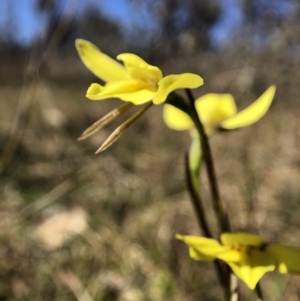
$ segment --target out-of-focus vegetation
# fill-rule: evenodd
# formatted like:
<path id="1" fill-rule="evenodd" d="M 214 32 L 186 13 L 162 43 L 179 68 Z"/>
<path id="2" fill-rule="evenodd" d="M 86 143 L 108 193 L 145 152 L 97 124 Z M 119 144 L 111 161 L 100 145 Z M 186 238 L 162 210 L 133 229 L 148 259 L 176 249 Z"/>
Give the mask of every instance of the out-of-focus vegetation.
<path id="1" fill-rule="evenodd" d="M 87 38 L 112 56 L 125 52 L 135 52 L 154 65 L 159 65 L 165 73 L 194 72 L 203 76 L 206 85 L 196 90 L 195 97 L 208 92 L 232 93 L 242 109 L 273 83 L 277 86 L 276 98 L 270 112 L 258 123 L 246 129 L 216 136 L 211 139 L 222 196 L 228 210 L 234 231 L 243 230 L 261 234 L 269 240 L 300 246 L 300 189 L 299 185 L 300 175 L 300 91 L 299 56 L 300 34 L 299 30 L 300 5 L 297 0 L 292 1 L 236 1 L 241 13 L 239 27 L 229 33 L 222 43 L 216 44 L 212 34 L 218 24 L 227 24 L 223 1 L 182 1 L 176 0 L 128 1 L 135 13 L 146 9 L 155 21 L 155 28 L 136 27 L 126 34 L 117 21 L 112 21 L 91 6 L 79 14 L 76 6 L 81 1 L 69 1 L 66 10 L 57 10 L 56 1 L 35 1 L 41 13 L 41 33 L 31 46 L 18 45 L 11 39 L 1 39 L 0 74 L 0 173 L 1 200 L 0 219 L 0 300 L 130 300 L 219 300 L 219 292 L 213 269 L 209 263 L 197 263 L 189 259 L 186 248 L 174 239 L 174 233 L 199 234 L 185 185 L 183 166 L 183 153 L 189 146 L 189 134 L 169 131 L 162 122 L 161 107 L 153 107 L 137 122 L 109 150 L 98 156 L 92 154 L 119 123 L 119 119 L 87 140 L 79 143 L 77 139 L 84 129 L 119 104 L 117 100 L 92 102 L 84 98 L 88 84 L 97 80 L 85 68 L 75 52 L 74 38 Z M 300 293 L 300 277 L 271 274 L 263 278 L 261 284 L 267 300 L 298 300 Z M 210 193 L 203 187 L 207 210 L 211 212 Z M 249 293 L 245 288 L 241 293 L 246 299 Z"/>

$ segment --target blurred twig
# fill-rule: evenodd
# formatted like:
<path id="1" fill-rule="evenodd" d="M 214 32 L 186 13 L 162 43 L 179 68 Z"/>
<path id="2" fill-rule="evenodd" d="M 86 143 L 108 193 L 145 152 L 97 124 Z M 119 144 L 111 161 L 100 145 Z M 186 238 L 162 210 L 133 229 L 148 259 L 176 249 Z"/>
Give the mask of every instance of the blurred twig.
<path id="1" fill-rule="evenodd" d="M 25 219 L 26 219 L 40 211 L 44 209 L 51 204 L 56 201 L 67 193 L 71 191 L 78 186 L 78 183 L 81 183 L 91 176 L 91 175 L 99 170 L 99 168 L 103 166 L 101 160 L 100 164 L 95 164 L 95 159 L 93 159 L 92 162 L 69 176 L 69 178 L 58 185 L 49 192 L 40 198 L 36 200 L 29 205 L 22 209 L 9 219 L 4 220 L 0 224 L 1 227 L 10 226 L 16 222 L 20 222 Z"/>
<path id="2" fill-rule="evenodd" d="M 73 272 L 69 270 L 67 271 L 62 271 L 62 270 L 58 272 L 58 276 L 62 283 L 71 290 L 74 295 L 78 301 L 93 301 L 93 299 L 87 290 L 84 286 L 82 282 Z"/>
<path id="3" fill-rule="evenodd" d="M 29 217 L 34 214 L 50 205 L 50 204 L 54 202 L 70 191 L 74 186 L 74 182 L 69 179 L 62 183 L 57 186 L 49 192 L 29 205 L 24 208 L 15 215 L 10 221 L 15 219 L 18 218 L 18 222 Z"/>

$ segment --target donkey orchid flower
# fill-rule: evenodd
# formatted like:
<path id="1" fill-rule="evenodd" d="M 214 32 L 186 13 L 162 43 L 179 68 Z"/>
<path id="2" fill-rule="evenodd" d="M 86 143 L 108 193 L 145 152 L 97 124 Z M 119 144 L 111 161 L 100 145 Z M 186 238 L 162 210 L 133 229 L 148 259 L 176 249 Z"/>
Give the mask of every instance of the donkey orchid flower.
<path id="1" fill-rule="evenodd" d="M 250 125 L 256 122 L 266 114 L 272 102 L 276 90 L 275 86 L 271 86 L 253 103 L 242 111 L 238 112 L 237 111 L 234 99 L 231 94 L 219 94 L 209 93 L 195 100 L 195 104 L 197 112 L 205 128 L 207 135 L 211 135 L 219 129 L 228 130 L 232 130 Z M 163 117 L 166 124 L 169 128 L 176 130 L 185 130 L 192 129 L 194 125 L 192 118 L 186 113 L 175 107 L 169 104 L 164 104 Z"/>
<path id="2" fill-rule="evenodd" d="M 236 276 L 246 283 L 249 288 L 253 290 L 265 273 L 277 269 L 281 274 L 292 273 L 296 273 L 300 274 L 300 249 L 278 244 L 266 244 L 261 236 L 244 233 L 223 233 L 220 238 L 221 243 L 216 240 L 204 237 L 176 235 L 177 239 L 181 240 L 188 245 L 190 257 L 195 260 L 212 261 L 216 259 L 220 259 L 229 265 Z"/>
<path id="3" fill-rule="evenodd" d="M 170 93 L 178 89 L 185 88 L 196 88 L 203 85 L 203 79 L 198 75 L 191 73 L 174 74 L 163 77 L 162 71 L 158 67 L 150 65 L 137 55 L 129 53 L 124 53 L 117 56 L 118 60 L 122 61 L 124 65 L 121 64 L 100 51 L 95 45 L 88 41 L 81 39 L 77 39 L 75 44 L 79 55 L 82 61 L 89 70 L 107 84 L 103 86 L 97 83 L 93 83 L 88 89 L 86 97 L 92 100 L 101 100 L 109 98 L 118 98 L 124 101 L 133 103 L 135 105 L 139 105 L 151 101 L 155 104 L 159 104 L 164 103 Z"/>

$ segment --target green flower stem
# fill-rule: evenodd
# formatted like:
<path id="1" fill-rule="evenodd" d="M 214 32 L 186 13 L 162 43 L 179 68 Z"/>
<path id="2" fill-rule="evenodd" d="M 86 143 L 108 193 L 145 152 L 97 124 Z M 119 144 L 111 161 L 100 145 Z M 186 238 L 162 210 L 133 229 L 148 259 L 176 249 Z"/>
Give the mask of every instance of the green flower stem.
<path id="1" fill-rule="evenodd" d="M 199 186 L 197 183 L 199 179 L 197 177 L 191 168 L 191 157 L 189 152 L 185 156 L 185 171 L 187 183 L 188 190 L 190 194 L 193 207 L 196 214 L 197 220 L 200 227 L 203 231 L 206 237 L 211 238 L 213 238 L 212 234 L 208 226 L 208 224 L 205 216 L 204 213 L 203 203 L 200 196 L 199 191 Z"/>
<path id="2" fill-rule="evenodd" d="M 212 154 L 207 135 L 206 134 L 203 125 L 200 120 L 196 110 L 195 104 L 195 100 L 190 89 L 185 89 L 188 98 L 191 104 L 191 112 L 196 128 L 199 133 L 201 140 L 201 145 L 203 156 L 205 163 L 209 182 L 211 191 L 213 198 L 213 204 L 214 210 L 217 216 L 218 222 L 219 222 L 220 232 L 230 232 L 230 226 L 227 214 L 226 213 L 223 208 L 219 192 L 213 160 Z"/>
<path id="3" fill-rule="evenodd" d="M 213 198 L 213 205 L 219 224 L 220 232 L 230 232 L 230 226 L 228 218 L 223 208 L 219 192 L 217 180 L 214 166 L 212 154 L 209 143 L 208 138 L 206 134 L 202 123 L 197 113 L 195 106 L 195 100 L 190 90 L 191 89 L 185 89 L 188 98 L 191 104 L 191 116 L 194 121 L 197 130 L 200 137 L 199 143 L 205 163 L 211 190 Z M 230 286 L 232 282 L 237 283 L 236 277 L 231 272 L 229 276 L 227 267 L 223 265 L 220 261 L 216 260 L 215 263 L 215 269 L 217 273 L 218 279 L 222 286 L 227 300 L 233 301 L 237 296 L 237 289 L 232 290 Z M 202 215 L 204 216 L 203 212 L 202 203 L 200 196 L 200 189 L 198 188 L 193 191 L 196 195 L 198 205 L 201 209 L 201 215 L 198 216 L 198 220 Z M 199 174 L 200 164 L 201 160 L 199 160 L 199 168 L 197 173 L 191 168 L 193 164 L 190 164 L 191 172 L 190 170 L 192 176 L 197 177 L 191 181 L 191 184 L 199 183 Z M 207 237 L 212 237 L 212 236 L 206 222 L 205 217 L 203 222 L 208 230 L 208 233 L 205 232 L 203 225 L 201 225 Z M 197 210 L 195 205 L 196 201 L 194 200 L 193 202 L 196 213 L 199 214 Z"/>
<path id="4" fill-rule="evenodd" d="M 199 172 L 200 160 L 197 168 L 191 161 L 193 160 L 191 155 L 191 151 L 185 155 L 185 171 L 187 183 L 188 190 L 190 194 L 191 200 L 197 219 L 200 229 L 204 232 L 205 236 L 209 238 L 213 238 L 212 234 L 208 226 L 206 218 L 204 214 L 204 209 L 202 205 L 203 203 L 200 196 L 199 191 L 200 191 L 199 184 L 199 178 L 197 173 L 197 169 Z M 228 280 L 227 274 L 228 275 L 226 266 L 219 260 L 215 260 L 214 263 L 218 280 L 227 295 L 228 291 L 228 285 L 227 278 Z M 194 146 L 192 144 L 191 148 Z M 193 165 L 195 168 L 194 170 Z"/>

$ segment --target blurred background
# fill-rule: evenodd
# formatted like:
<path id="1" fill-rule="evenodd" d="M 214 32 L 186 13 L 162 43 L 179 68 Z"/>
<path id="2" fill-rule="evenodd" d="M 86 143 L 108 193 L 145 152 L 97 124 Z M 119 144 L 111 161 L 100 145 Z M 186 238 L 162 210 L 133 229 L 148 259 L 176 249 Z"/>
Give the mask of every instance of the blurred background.
<path id="1" fill-rule="evenodd" d="M 268 114 L 255 125 L 241 130 L 215 135 L 211 140 L 222 198 L 228 210 L 234 231 L 247 231 L 263 235 L 267 241 L 275 241 L 300 247 L 300 168 L 299 148 L 300 144 L 300 70 L 300 4 L 298 0 L 22 0 L 0 0 L 0 196 L 0 300 L 111 300 L 133 301 L 144 300 L 220 300 L 220 290 L 215 277 L 212 264 L 192 261 L 188 256 L 187 247 L 173 238 L 175 233 L 200 235 L 185 185 L 183 155 L 189 147 L 190 137 L 188 132 L 174 132 L 166 128 L 161 117 L 162 106 L 151 107 L 110 149 L 97 156 L 93 153 L 130 112 L 85 141 L 76 141 L 84 129 L 121 103 L 116 100 L 92 102 L 84 97 L 89 84 L 98 80 L 83 66 L 73 45 L 76 38 L 88 39 L 112 57 L 125 52 L 134 52 L 151 64 L 159 66 L 165 74 L 188 72 L 200 73 L 206 84 L 192 93 L 197 97 L 209 92 L 232 93 L 239 109 L 246 107 L 272 84 L 277 86 L 275 100 Z M 265 276 L 260 283 L 267 300 L 298 300 L 300 293 L 300 277 L 272 273 Z M 215 224 L 205 174 L 203 174 L 205 207 L 213 228 Z M 241 294 L 249 301 L 253 297 L 241 282 Z"/>

